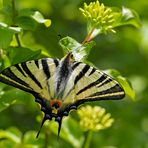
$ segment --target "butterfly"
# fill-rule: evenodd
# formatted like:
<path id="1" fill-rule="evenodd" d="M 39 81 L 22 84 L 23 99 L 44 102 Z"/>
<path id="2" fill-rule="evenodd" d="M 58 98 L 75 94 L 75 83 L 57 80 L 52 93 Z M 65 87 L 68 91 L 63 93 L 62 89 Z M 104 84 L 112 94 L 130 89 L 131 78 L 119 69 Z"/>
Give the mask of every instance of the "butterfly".
<path id="1" fill-rule="evenodd" d="M 44 58 L 37 60 L 33 60 L 16 64 L 3 70 L 0 74 L 0 81 L 7 84 L 15 87 L 30 93 L 35 97 L 35 101 L 41 105 L 41 110 L 44 114 L 40 129 L 37 134 L 37 138 L 43 125 L 46 120 L 51 120 L 54 118 L 57 123 L 58 121 L 58 135 L 59 137 L 63 117 L 68 115 L 71 110 L 75 109 L 82 104 L 86 102 L 105 100 L 117 100 L 121 99 L 125 96 L 125 92 L 118 82 L 103 72 L 82 62 L 76 61 L 73 59 L 73 55 L 70 51 L 67 55 L 60 60 L 51 58 Z"/>

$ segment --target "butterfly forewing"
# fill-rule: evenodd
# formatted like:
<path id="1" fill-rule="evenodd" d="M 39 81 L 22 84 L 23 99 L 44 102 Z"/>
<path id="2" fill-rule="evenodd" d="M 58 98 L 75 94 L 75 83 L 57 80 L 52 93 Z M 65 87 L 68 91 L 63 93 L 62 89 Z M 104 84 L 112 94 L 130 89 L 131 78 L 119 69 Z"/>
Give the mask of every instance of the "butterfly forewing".
<path id="1" fill-rule="evenodd" d="M 74 102 L 78 101 L 79 100 L 90 101 L 99 100 L 118 99 L 119 99 L 123 98 L 125 94 L 124 91 L 117 81 L 112 78 L 106 74 L 102 72 L 101 71 L 89 66 L 88 65 L 83 63 L 79 63 L 79 65 L 72 71 L 71 76 L 68 81 L 67 84 L 67 86 L 65 90 L 64 97 L 66 97 L 62 99 L 65 99 L 64 102 L 70 102 L 71 100 Z M 74 65 L 76 64 L 75 62 Z"/>
<path id="2" fill-rule="evenodd" d="M 37 94 L 42 98 L 49 99 L 51 98 L 50 91 L 50 84 L 48 81 L 50 78 L 51 77 L 54 75 L 58 61 L 50 58 L 44 58 L 46 59 L 34 60 L 17 64 L 8 68 L 7 68 L 1 72 L 0 77 L 0 81 L 5 83 L 16 87 L 25 91 L 29 92 L 33 94 Z"/>

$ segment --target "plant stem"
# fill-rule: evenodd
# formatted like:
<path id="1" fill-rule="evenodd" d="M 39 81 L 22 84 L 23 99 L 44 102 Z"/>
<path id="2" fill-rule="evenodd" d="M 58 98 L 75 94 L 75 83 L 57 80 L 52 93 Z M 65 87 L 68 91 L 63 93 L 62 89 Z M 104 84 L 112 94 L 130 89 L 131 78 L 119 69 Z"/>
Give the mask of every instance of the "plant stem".
<path id="1" fill-rule="evenodd" d="M 13 27 L 15 24 L 15 20 L 16 14 L 15 1 L 16 0 L 12 0 L 11 2 L 12 8 L 12 21 Z"/>
<path id="2" fill-rule="evenodd" d="M 19 34 L 17 32 L 15 35 L 16 42 L 17 40 L 18 47 L 21 47 L 21 43 L 19 38 Z"/>
<path id="3" fill-rule="evenodd" d="M 15 0 L 13 0 L 11 1 L 12 7 L 12 26 L 17 26 L 15 24 L 15 20 L 17 13 L 16 13 Z M 21 43 L 19 38 L 19 34 L 17 33 L 16 32 L 15 37 L 16 41 L 18 45 L 18 47 L 21 47 Z"/>
<path id="4" fill-rule="evenodd" d="M 91 36 L 94 31 L 94 27 L 90 32 L 90 34 L 89 32 L 82 43 L 82 44 L 86 44 L 85 43 L 90 41 L 91 40 L 92 40 Z"/>
<path id="5" fill-rule="evenodd" d="M 88 131 L 83 145 L 83 148 L 89 148 L 90 147 L 90 143 L 92 138 L 92 131 Z"/>
<path id="6" fill-rule="evenodd" d="M 46 128 L 45 135 L 45 139 L 44 148 L 47 148 L 48 146 L 48 142 L 49 138 L 48 140 L 49 136 L 49 133 L 47 129 Z"/>

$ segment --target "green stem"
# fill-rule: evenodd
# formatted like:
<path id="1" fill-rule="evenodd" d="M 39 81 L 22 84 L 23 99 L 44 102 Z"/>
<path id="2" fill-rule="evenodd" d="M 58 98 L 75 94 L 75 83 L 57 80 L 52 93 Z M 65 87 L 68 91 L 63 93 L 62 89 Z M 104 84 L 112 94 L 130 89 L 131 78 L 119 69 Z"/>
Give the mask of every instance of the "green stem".
<path id="1" fill-rule="evenodd" d="M 15 19 L 17 15 L 15 4 L 15 0 L 13 0 L 11 1 L 12 7 L 12 26 L 16 26 L 15 23 Z M 21 47 L 21 43 L 19 38 L 19 34 L 17 33 L 16 32 L 15 37 L 16 41 L 18 45 L 18 47 Z"/>
<path id="2" fill-rule="evenodd" d="M 45 139 L 44 148 L 47 148 L 48 146 L 49 136 L 49 132 L 46 128 L 45 135 Z"/>
<path id="3" fill-rule="evenodd" d="M 93 135 L 92 131 L 88 131 L 83 145 L 83 148 L 90 148 L 90 144 L 92 137 L 92 133 Z"/>
<path id="4" fill-rule="evenodd" d="M 82 43 L 82 44 L 86 44 L 84 43 L 89 42 L 93 39 L 91 38 L 90 38 L 92 34 L 93 33 L 95 28 L 91 30 L 90 33 L 89 32 Z"/>
<path id="5" fill-rule="evenodd" d="M 15 37 L 16 41 L 18 45 L 18 47 L 21 47 L 21 43 L 19 38 L 19 34 L 17 33 L 16 32 Z"/>
<path id="6" fill-rule="evenodd" d="M 11 2 L 12 8 L 12 24 L 15 25 L 15 20 L 16 14 L 15 1 L 16 0 L 12 0 Z"/>

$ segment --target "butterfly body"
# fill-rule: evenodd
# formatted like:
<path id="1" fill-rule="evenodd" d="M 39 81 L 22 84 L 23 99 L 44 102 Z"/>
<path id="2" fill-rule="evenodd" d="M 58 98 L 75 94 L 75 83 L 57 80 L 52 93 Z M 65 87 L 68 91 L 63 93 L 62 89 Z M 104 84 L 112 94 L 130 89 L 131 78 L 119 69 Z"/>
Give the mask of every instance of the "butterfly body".
<path id="1" fill-rule="evenodd" d="M 65 57 L 60 60 L 57 59 L 47 58 L 25 62 L 7 68 L 0 73 L 0 81 L 13 86 L 30 93 L 35 96 L 35 101 L 41 105 L 41 109 L 44 113 L 44 116 L 41 127 L 46 120 L 52 120 L 53 117 L 59 124 L 58 135 L 60 132 L 61 125 L 63 116 L 68 116 L 70 110 L 75 109 L 80 105 L 84 103 L 89 101 L 110 100 L 118 100 L 124 97 L 125 93 L 119 83 L 106 74 L 84 63 L 75 61 L 72 58 L 72 53 L 68 53 Z"/>

